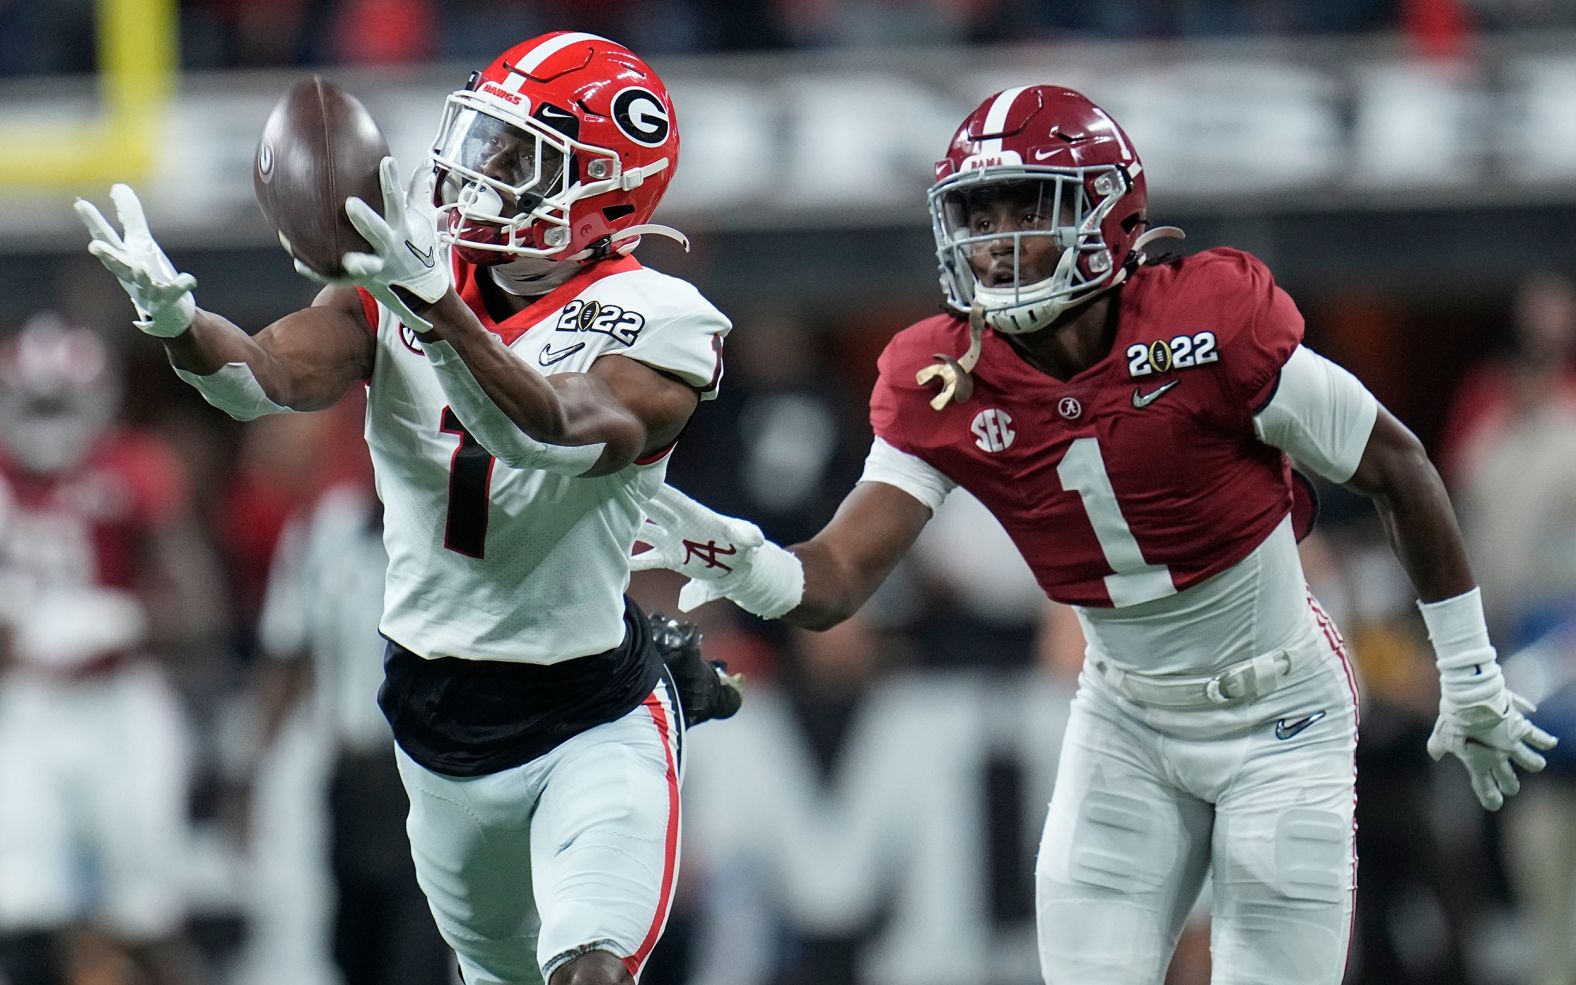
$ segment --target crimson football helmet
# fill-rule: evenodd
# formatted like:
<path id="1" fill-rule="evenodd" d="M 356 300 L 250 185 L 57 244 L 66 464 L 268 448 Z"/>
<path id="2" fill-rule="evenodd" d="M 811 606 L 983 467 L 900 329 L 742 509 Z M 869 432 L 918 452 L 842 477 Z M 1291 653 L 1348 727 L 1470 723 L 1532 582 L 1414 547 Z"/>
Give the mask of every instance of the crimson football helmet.
<path id="1" fill-rule="evenodd" d="M 943 288 L 950 307 L 963 316 L 975 308 L 996 331 L 1014 335 L 1044 328 L 1064 311 L 1121 282 L 1131 265 L 1141 261 L 1138 242 L 1147 224 L 1146 186 L 1141 162 L 1128 137 L 1111 116 L 1080 93 L 1048 84 L 1008 89 L 990 96 L 961 123 L 936 171 L 937 180 L 928 195 Z M 1026 219 L 1006 229 L 982 216 L 990 203 L 1006 199 L 1019 203 Z M 1025 257 L 1038 245 L 1048 246 L 1055 268 L 1042 276 L 1025 269 Z M 983 279 L 976 267 L 988 255 L 996 256 L 994 276 Z"/>
<path id="2" fill-rule="evenodd" d="M 649 66 L 627 48 L 592 34 L 557 31 L 511 47 L 448 99 L 431 155 L 435 170 L 434 203 L 440 214 L 440 234 L 468 262 L 492 266 L 523 257 L 586 260 L 631 251 L 642 233 L 656 232 L 684 239 L 674 231 L 648 222 L 677 167 L 679 136 L 673 105 L 666 88 Z"/>
<path id="3" fill-rule="evenodd" d="M 0 342 L 0 445 L 15 464 L 32 473 L 53 473 L 76 465 L 84 460 L 112 422 L 120 397 L 120 385 L 114 360 L 99 335 L 91 329 L 71 324 L 49 312 L 33 316 L 19 331 Z"/>

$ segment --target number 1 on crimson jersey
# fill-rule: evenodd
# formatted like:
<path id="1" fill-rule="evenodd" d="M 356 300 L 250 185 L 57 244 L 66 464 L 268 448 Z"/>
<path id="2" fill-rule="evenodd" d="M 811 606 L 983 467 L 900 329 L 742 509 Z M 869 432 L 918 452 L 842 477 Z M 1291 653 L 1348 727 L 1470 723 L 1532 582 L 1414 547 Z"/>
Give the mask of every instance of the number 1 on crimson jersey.
<path id="1" fill-rule="evenodd" d="M 444 543 L 445 548 L 478 559 L 485 557 L 485 541 L 488 518 L 490 482 L 495 459 L 465 428 L 449 406 L 444 406 L 439 431 L 459 435 L 460 441 L 451 459 Z"/>
<path id="2" fill-rule="evenodd" d="M 1113 605 L 1119 607 L 1142 603 L 1174 594 L 1176 590 L 1168 567 L 1146 563 L 1126 520 L 1122 514 L 1096 438 L 1084 437 L 1074 440 L 1056 469 L 1065 490 L 1078 492 L 1106 561 L 1115 573 L 1103 579 Z"/>

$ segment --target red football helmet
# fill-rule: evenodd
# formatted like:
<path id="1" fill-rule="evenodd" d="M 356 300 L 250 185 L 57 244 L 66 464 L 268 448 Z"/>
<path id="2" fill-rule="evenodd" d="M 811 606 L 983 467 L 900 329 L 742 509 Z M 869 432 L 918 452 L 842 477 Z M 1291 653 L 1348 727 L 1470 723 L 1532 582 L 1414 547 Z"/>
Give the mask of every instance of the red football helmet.
<path id="1" fill-rule="evenodd" d="M 523 257 L 584 260 L 632 250 L 642 232 L 676 233 L 648 222 L 676 169 L 680 134 L 667 88 L 643 60 L 622 46 L 592 34 L 558 31 L 513 46 L 449 97 L 432 152 L 435 173 L 434 204 L 447 222 L 442 235 L 469 262 L 492 265 Z"/>
<path id="2" fill-rule="evenodd" d="M 121 395 L 117 368 L 103 340 L 91 329 L 70 324 L 52 313 L 35 315 L 17 332 L 0 343 L 0 444 L 12 462 L 33 473 L 51 473 L 75 466 L 83 460 L 111 425 Z"/>
<path id="3" fill-rule="evenodd" d="M 928 198 L 943 286 L 950 306 L 962 315 L 978 305 L 987 324 L 1002 333 L 1015 334 L 1043 329 L 1061 313 L 1125 279 L 1129 263 L 1138 263 L 1137 241 L 1147 225 L 1147 198 L 1142 166 L 1130 140 L 1110 115 L 1078 92 L 1056 86 L 1038 85 L 1007 89 L 988 98 L 962 122 L 937 170 Z M 1022 218 L 1006 229 L 984 215 L 991 203 L 1008 200 L 1021 204 Z M 1055 267 L 1040 277 L 1024 257 L 1037 252 Z M 987 280 L 976 269 L 992 253 L 999 271 Z"/>

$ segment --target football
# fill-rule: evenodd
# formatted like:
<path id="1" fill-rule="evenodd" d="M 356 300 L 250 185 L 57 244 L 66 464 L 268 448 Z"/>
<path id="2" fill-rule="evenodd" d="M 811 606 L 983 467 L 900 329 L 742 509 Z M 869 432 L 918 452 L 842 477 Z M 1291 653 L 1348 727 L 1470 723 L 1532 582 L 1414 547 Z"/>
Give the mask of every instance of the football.
<path id="1" fill-rule="evenodd" d="M 366 252 L 370 247 L 348 220 L 344 207 L 347 197 L 360 197 L 381 214 L 384 205 L 378 175 L 379 163 L 389 152 L 386 139 L 362 103 L 336 85 L 316 75 L 298 81 L 277 103 L 266 120 L 254 161 L 254 191 L 261 210 L 293 255 L 318 273 L 332 277 L 342 275 L 341 258 L 347 252 Z"/>

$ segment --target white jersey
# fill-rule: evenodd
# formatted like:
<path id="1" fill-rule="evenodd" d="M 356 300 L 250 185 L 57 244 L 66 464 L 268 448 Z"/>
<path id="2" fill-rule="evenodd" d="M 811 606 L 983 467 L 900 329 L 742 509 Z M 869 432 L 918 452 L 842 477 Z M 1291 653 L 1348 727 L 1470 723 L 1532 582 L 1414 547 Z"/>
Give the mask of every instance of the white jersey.
<path id="1" fill-rule="evenodd" d="M 664 482 L 667 451 L 604 477 L 576 478 L 500 465 L 460 426 L 414 334 L 386 310 L 377 309 L 377 352 L 370 384 L 365 432 L 385 509 L 385 539 L 389 560 L 381 633 L 425 658 L 451 657 L 550 664 L 618 647 L 624 636 L 622 595 L 629 582 L 628 558 L 648 500 Z M 628 257 L 597 264 L 499 324 L 487 317 L 475 284 L 476 268 L 457 262 L 456 288 L 484 324 L 533 367 L 546 374 L 587 371 L 603 355 L 623 355 L 675 376 L 710 397 L 721 379 L 722 341 L 731 323 L 687 282 L 650 270 Z"/>

